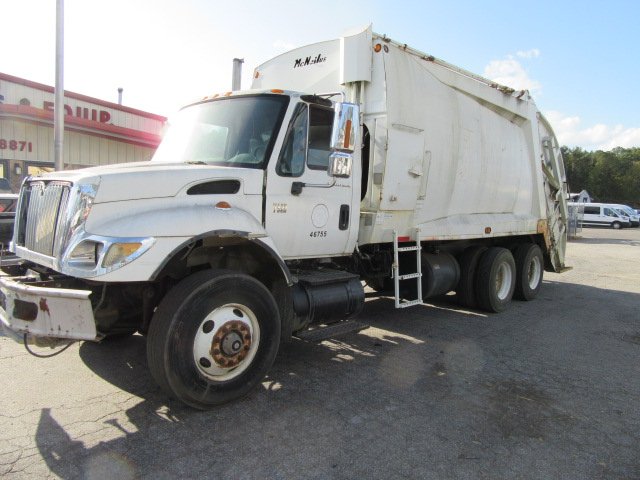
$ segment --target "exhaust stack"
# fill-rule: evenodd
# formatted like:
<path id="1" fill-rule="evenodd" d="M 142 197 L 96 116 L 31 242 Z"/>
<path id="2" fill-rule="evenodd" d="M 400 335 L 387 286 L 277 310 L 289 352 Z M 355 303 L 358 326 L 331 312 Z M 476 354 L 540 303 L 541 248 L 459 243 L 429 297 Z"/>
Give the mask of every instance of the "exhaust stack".
<path id="1" fill-rule="evenodd" d="M 244 59 L 235 58 L 233 59 L 232 82 L 232 91 L 236 91 L 241 89 L 241 82 L 242 64 L 244 63 Z"/>

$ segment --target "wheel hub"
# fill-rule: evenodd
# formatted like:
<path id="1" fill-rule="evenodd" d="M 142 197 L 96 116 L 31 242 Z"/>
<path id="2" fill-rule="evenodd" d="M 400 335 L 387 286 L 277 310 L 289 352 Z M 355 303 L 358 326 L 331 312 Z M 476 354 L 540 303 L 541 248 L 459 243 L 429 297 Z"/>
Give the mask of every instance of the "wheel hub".
<path id="1" fill-rule="evenodd" d="M 540 281 L 540 277 L 542 272 L 542 267 L 538 258 L 534 257 L 530 263 L 529 267 L 528 276 L 529 287 L 532 289 L 535 289 Z"/>
<path id="2" fill-rule="evenodd" d="M 500 300 L 504 300 L 508 295 L 511 287 L 512 279 L 512 272 L 507 264 L 501 264 L 498 271 L 496 275 L 496 291 L 497 295 Z"/>
<path id="3" fill-rule="evenodd" d="M 194 364 L 200 373 L 210 381 L 223 382 L 242 374 L 252 363 L 260 344 L 260 327 L 256 316 L 252 310 L 245 305 L 229 303 L 216 308 L 203 318 L 196 332 L 193 342 L 193 356 Z"/>
<path id="4" fill-rule="evenodd" d="M 232 368 L 238 365 L 243 361 L 250 349 L 252 340 L 251 333 L 247 325 L 241 321 L 234 320 L 227 322 L 218 329 L 211 342 L 210 354 L 214 361 L 220 366 L 226 368 Z"/>

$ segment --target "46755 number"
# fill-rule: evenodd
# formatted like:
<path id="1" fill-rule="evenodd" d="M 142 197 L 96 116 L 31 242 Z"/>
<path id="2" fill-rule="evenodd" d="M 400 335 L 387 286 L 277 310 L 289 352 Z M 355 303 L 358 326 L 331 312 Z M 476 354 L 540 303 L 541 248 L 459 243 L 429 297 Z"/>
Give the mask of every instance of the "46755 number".
<path id="1" fill-rule="evenodd" d="M 23 151 L 32 152 L 32 142 L 25 141 L 19 140 L 14 140 L 0 139 L 0 150 L 4 150 Z"/>
<path id="2" fill-rule="evenodd" d="M 326 237 L 327 235 L 327 231 L 312 231 L 309 236 L 313 238 L 319 238 Z"/>

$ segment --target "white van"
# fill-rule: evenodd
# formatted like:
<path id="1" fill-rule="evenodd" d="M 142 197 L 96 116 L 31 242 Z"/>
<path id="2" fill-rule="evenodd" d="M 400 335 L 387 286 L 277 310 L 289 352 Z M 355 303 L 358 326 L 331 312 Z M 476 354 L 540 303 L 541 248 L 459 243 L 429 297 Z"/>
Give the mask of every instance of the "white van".
<path id="1" fill-rule="evenodd" d="M 616 209 L 607 204 L 595 203 L 569 203 L 568 205 L 573 205 L 583 207 L 583 218 L 581 224 L 585 227 L 608 227 L 618 229 L 630 226 L 630 218 L 624 215 Z"/>
<path id="2" fill-rule="evenodd" d="M 608 206 L 612 207 L 622 212 L 623 215 L 629 217 L 631 227 L 636 227 L 640 226 L 640 215 L 634 210 L 630 207 L 626 205 L 620 204 L 608 204 Z"/>

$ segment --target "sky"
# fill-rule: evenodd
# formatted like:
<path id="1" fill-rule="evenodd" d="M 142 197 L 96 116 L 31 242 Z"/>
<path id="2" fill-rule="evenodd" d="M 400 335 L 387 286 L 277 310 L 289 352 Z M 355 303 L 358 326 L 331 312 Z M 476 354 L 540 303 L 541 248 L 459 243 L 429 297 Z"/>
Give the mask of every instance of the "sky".
<path id="1" fill-rule="evenodd" d="M 591 150 L 640 146 L 640 95 L 637 89 L 640 79 L 640 0 L 579 1 L 563 0 L 527 2 L 479 0 L 366 1 L 362 0 L 234 0 L 64 0 L 64 89 L 117 103 L 119 86 L 123 88 L 123 105 L 170 117 L 183 105 L 207 95 L 230 90 L 233 58 L 244 58 L 242 88 L 249 88 L 254 67 L 292 48 L 339 37 L 346 32 L 372 23 L 374 31 L 475 73 L 517 89 L 529 89 L 540 110 L 552 124 L 561 144 Z M 1 0 L 0 72 L 53 86 L 55 82 L 55 34 L 56 0 Z"/>

